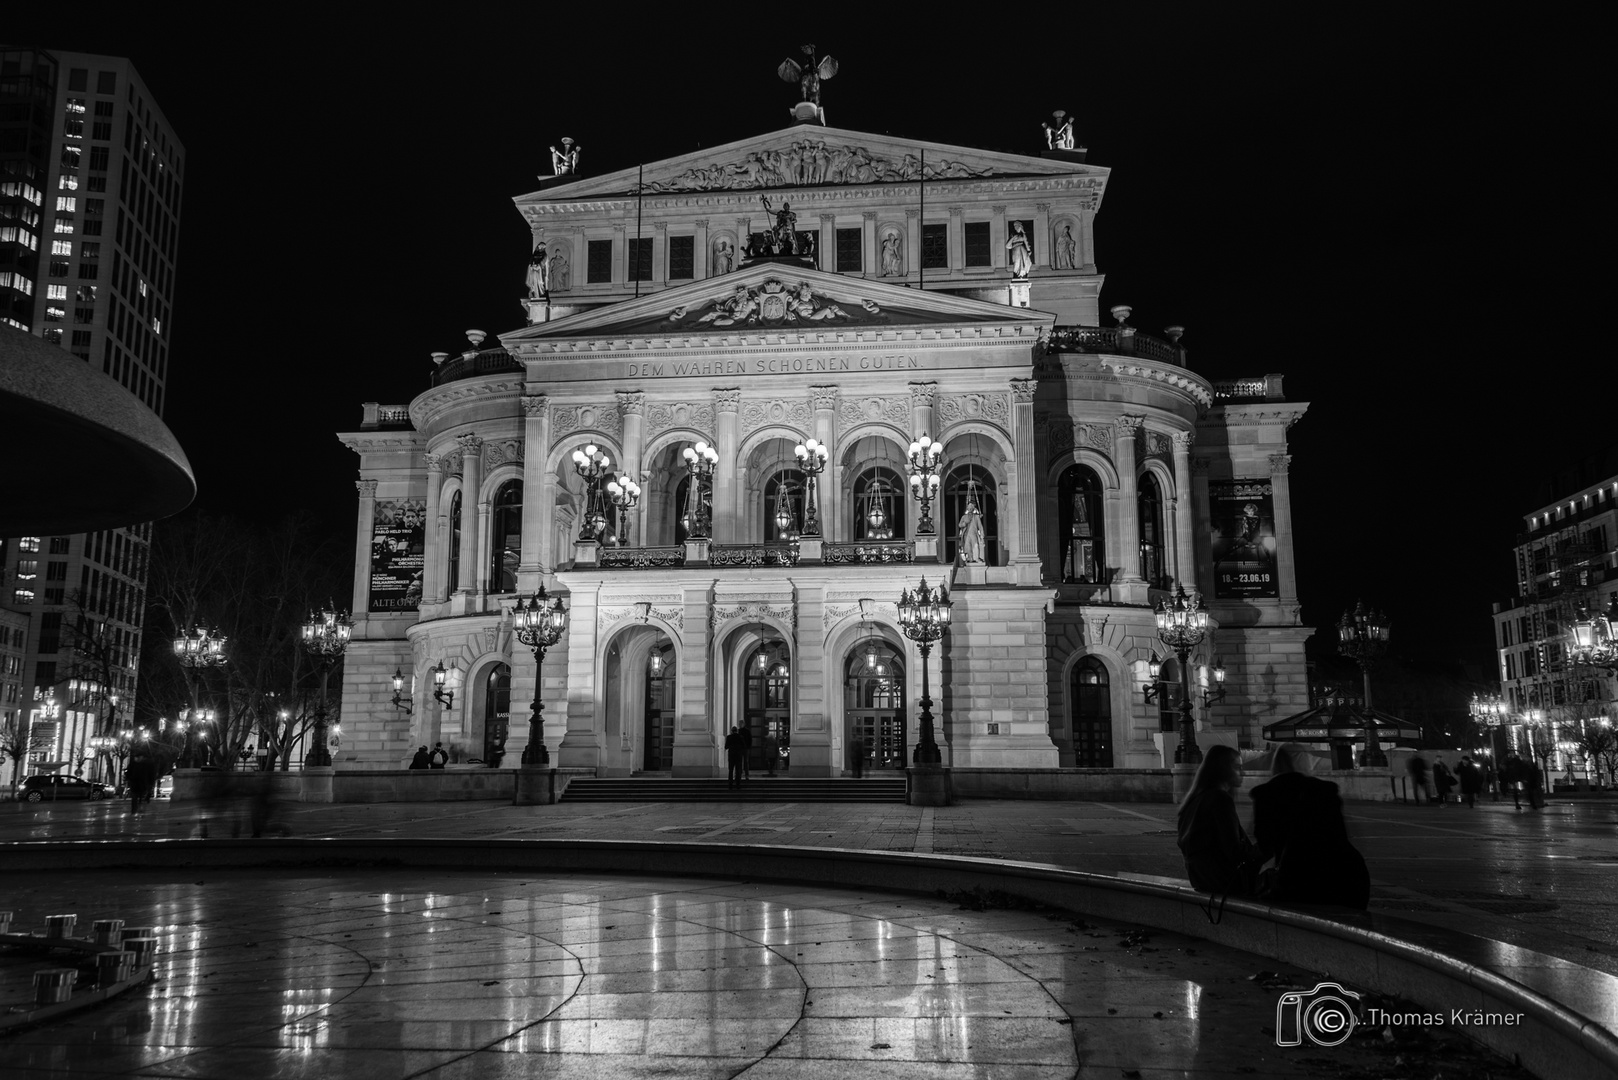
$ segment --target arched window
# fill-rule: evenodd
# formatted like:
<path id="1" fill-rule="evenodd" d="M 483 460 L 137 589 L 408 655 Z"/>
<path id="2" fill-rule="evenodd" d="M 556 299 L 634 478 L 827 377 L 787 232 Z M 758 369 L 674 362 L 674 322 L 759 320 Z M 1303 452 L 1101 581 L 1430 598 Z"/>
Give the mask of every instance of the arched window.
<path id="1" fill-rule="evenodd" d="M 982 465 L 967 464 L 950 471 L 944 485 L 939 524 L 944 537 L 944 562 L 953 563 L 957 559 L 960 525 L 969 504 L 974 501 L 980 512 L 985 533 L 984 554 L 987 565 L 1001 565 L 997 515 L 996 485 L 991 473 Z"/>
<path id="2" fill-rule="evenodd" d="M 521 480 L 511 480 L 502 484 L 497 491 L 491 507 L 491 559 L 488 588 L 491 593 L 514 593 L 517 588 L 517 569 L 520 561 L 523 487 Z"/>
<path id="3" fill-rule="evenodd" d="M 1153 472 L 1147 471 L 1140 476 L 1137 487 L 1137 520 L 1139 532 L 1139 574 L 1152 588 L 1165 588 L 1167 575 L 1164 557 L 1164 533 L 1163 500 L 1158 482 Z"/>
<path id="4" fill-rule="evenodd" d="M 462 493 L 458 489 L 452 496 L 449 515 L 448 564 L 446 592 L 453 592 L 460 587 L 459 577 L 462 529 Z"/>
<path id="5" fill-rule="evenodd" d="M 905 535 L 906 484 L 895 471 L 884 466 L 870 467 L 856 479 L 853 489 L 854 538 L 858 540 L 881 540 L 902 539 Z"/>
<path id="6" fill-rule="evenodd" d="M 762 508 L 763 532 L 766 542 L 784 542 L 800 536 L 804 523 L 806 476 L 801 470 L 787 468 L 773 474 L 766 483 Z"/>
<path id="7" fill-rule="evenodd" d="M 1113 766 L 1111 739 L 1111 704 L 1109 680 L 1105 665 L 1097 657 L 1087 656 L 1076 662 L 1072 670 L 1069 689 L 1072 706 L 1074 766 L 1081 768 L 1109 768 Z"/>
<path id="8" fill-rule="evenodd" d="M 505 664 L 497 664 L 490 670 L 485 687 L 485 696 L 483 761 L 495 767 L 499 766 L 501 758 L 504 754 L 510 723 L 510 690 L 511 674 L 510 667 Z"/>
<path id="9" fill-rule="evenodd" d="M 1104 542 L 1103 491 L 1100 479 L 1092 469 L 1082 465 L 1073 465 L 1063 473 L 1059 486 L 1059 535 L 1062 581 L 1071 583 L 1104 584 L 1107 576 Z"/>

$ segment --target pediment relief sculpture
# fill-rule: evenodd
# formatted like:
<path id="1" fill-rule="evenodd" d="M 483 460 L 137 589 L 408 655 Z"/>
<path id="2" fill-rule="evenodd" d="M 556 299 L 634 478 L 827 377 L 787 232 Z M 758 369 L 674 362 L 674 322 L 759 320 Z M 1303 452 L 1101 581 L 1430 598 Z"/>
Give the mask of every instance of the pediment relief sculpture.
<path id="1" fill-rule="evenodd" d="M 863 299 L 853 315 L 823 293 L 816 293 L 806 281 L 790 286 L 780 279 L 769 278 L 756 287 L 738 286 L 732 294 L 711 301 L 700 315 L 694 317 L 687 306 L 676 307 L 667 317 L 668 323 L 708 324 L 719 328 L 739 324 L 781 323 L 790 324 L 807 321 L 826 321 L 867 323 L 882 321 L 880 305 L 869 299 Z"/>
<path id="2" fill-rule="evenodd" d="M 992 168 L 974 168 L 954 159 L 924 162 L 916 155 L 904 154 L 896 158 L 879 156 L 859 146 L 828 146 L 824 141 L 802 140 L 780 150 L 764 149 L 748 153 L 741 161 L 694 167 L 670 179 L 645 184 L 644 193 L 727 190 L 831 184 L 895 183 L 923 179 L 963 179 L 995 175 Z"/>

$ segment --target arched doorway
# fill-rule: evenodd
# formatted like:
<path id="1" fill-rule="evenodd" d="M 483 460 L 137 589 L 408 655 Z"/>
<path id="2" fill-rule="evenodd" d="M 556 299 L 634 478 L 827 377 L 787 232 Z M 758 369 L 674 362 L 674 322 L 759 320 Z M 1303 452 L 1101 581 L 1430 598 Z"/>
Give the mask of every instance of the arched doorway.
<path id="1" fill-rule="evenodd" d="M 844 702 L 850 765 L 856 755 L 862 754 L 865 766 L 872 769 L 904 769 L 906 765 L 906 716 L 904 659 L 894 646 L 877 636 L 857 643 L 844 662 Z"/>
<path id="2" fill-rule="evenodd" d="M 745 670 L 743 729 L 749 736 L 748 771 L 760 769 L 770 772 L 787 769 L 790 762 L 790 739 L 791 675 L 790 656 L 786 642 L 779 640 L 767 640 L 758 645 L 748 659 Z"/>
<path id="3" fill-rule="evenodd" d="M 504 753 L 510 725 L 510 701 L 511 671 L 509 665 L 502 663 L 493 666 L 485 680 L 484 721 L 484 738 L 482 750 L 482 761 L 492 767 L 499 767 Z"/>
<path id="4" fill-rule="evenodd" d="M 649 772 L 668 772 L 673 766 L 676 707 L 676 677 L 673 644 L 662 638 L 652 646 L 647 660 L 643 739 L 642 769 Z"/>
<path id="5" fill-rule="evenodd" d="M 1113 761 L 1110 681 L 1106 667 L 1098 657 L 1084 656 L 1075 663 L 1070 674 L 1069 697 L 1072 707 L 1072 732 L 1074 768 L 1112 768 Z"/>

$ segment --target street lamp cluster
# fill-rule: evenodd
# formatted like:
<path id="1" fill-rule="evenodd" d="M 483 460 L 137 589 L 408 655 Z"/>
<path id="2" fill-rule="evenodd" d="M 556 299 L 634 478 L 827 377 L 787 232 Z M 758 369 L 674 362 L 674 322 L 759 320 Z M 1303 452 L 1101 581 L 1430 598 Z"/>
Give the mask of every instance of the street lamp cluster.
<path id="1" fill-rule="evenodd" d="M 627 473 L 621 473 L 616 479 L 608 481 L 605 486 L 607 497 L 613 507 L 613 530 L 603 538 L 603 542 L 617 546 L 627 546 L 629 542 L 628 512 L 638 505 L 642 491 L 640 485 Z"/>
<path id="2" fill-rule="evenodd" d="M 1182 585 L 1177 584 L 1173 595 L 1160 601 L 1155 613 L 1155 622 L 1159 640 L 1176 654 L 1180 679 L 1180 736 L 1174 758 L 1176 764 L 1199 764 L 1203 755 L 1194 737 L 1194 720 L 1189 677 L 1189 659 L 1191 651 L 1204 640 L 1209 625 L 1205 604 L 1195 590 L 1188 594 Z M 1152 681 L 1147 690 L 1146 701 L 1154 701 L 1165 689 L 1160 681 L 1161 665 L 1155 658 L 1148 663 Z M 1224 699 L 1224 669 L 1214 668 L 1217 689 L 1204 691 L 1204 708 Z"/>
<path id="3" fill-rule="evenodd" d="M 562 598 L 548 596 L 542 583 L 527 603 L 520 598 L 513 613 L 517 639 L 533 650 L 536 665 L 535 696 L 532 707 L 528 745 L 522 754 L 522 764 L 540 766 L 549 764 L 549 754 L 543 740 L 542 712 L 543 664 L 545 653 L 560 641 L 566 629 L 567 613 Z"/>
<path id="4" fill-rule="evenodd" d="M 608 454 L 592 443 L 572 454 L 576 473 L 585 481 L 586 496 L 579 536 L 580 541 L 601 541 L 606 529 L 607 522 L 602 500 L 601 479 L 607 474 L 611 463 Z"/>
<path id="5" fill-rule="evenodd" d="M 944 586 L 928 587 L 924 576 L 915 590 L 903 589 L 897 608 L 901 632 L 918 646 L 922 656 L 922 692 L 919 717 L 920 733 L 913 760 L 918 765 L 941 765 L 941 753 L 934 738 L 929 679 L 928 658 L 933 644 L 941 638 L 951 623 L 952 603 Z"/>
<path id="6" fill-rule="evenodd" d="M 794 453 L 806 477 L 805 512 L 803 536 L 812 538 L 821 536 L 818 507 L 818 478 L 826 466 L 829 456 L 828 448 L 813 437 L 795 446 Z"/>
<path id="7" fill-rule="evenodd" d="M 935 536 L 936 529 L 931 513 L 932 503 L 938 492 L 941 481 L 943 447 L 941 443 L 934 441 L 924 432 L 908 448 L 909 468 L 909 482 L 911 493 L 921 503 L 921 513 L 916 532 L 917 536 Z"/>
<path id="8" fill-rule="evenodd" d="M 316 714 L 313 745 L 305 758 L 304 767 L 322 767 L 332 765 L 328 744 L 327 695 L 330 668 L 344 655 L 352 634 L 352 623 L 346 612 L 338 612 L 333 605 L 324 610 L 312 613 L 302 629 L 302 642 L 305 649 L 318 664 L 321 678 L 321 691 Z"/>
<path id="9" fill-rule="evenodd" d="M 1367 766 L 1386 766 L 1388 762 L 1380 744 L 1380 737 L 1375 727 L 1369 671 L 1386 652 L 1390 630 L 1388 622 L 1380 612 L 1368 609 L 1359 601 L 1352 612 L 1345 612 L 1339 623 L 1339 652 L 1356 661 L 1361 669 L 1363 686 L 1364 712 L 1367 723 L 1363 764 Z"/>
<path id="10" fill-rule="evenodd" d="M 709 539 L 711 534 L 710 508 L 712 497 L 704 498 L 704 487 L 711 484 L 718 460 L 718 453 L 704 441 L 699 441 L 683 450 L 682 456 L 685 461 L 690 480 L 688 492 L 687 527 L 687 538 L 697 540 Z"/>

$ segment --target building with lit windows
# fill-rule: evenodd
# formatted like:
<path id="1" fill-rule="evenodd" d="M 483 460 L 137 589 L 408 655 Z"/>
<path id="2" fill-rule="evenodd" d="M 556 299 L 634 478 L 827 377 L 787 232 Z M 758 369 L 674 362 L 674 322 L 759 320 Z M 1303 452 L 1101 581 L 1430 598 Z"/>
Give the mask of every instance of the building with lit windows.
<path id="1" fill-rule="evenodd" d="M 185 151 L 130 60 L 123 58 L 0 45 L 0 320 L 52 343 L 116 380 L 159 416 L 164 404 Z M 25 674 L 38 713 L 52 699 L 64 710 L 57 727 L 64 737 L 35 756 L 40 763 L 64 763 L 81 753 L 80 727 L 93 730 L 114 695 L 134 700 L 150 524 L 136 524 L 87 535 L 23 537 L 0 542 L 0 605 L 31 620 Z M 82 622 L 112 660 L 91 676 L 83 671 L 72 628 Z"/>
<path id="2" fill-rule="evenodd" d="M 340 436 L 360 459 L 354 631 L 344 668 L 340 769 L 401 769 L 417 747 L 442 740 L 457 760 L 512 765 L 527 746 L 535 661 L 513 632 L 513 606 L 541 585 L 568 603 L 567 634 L 543 661 L 544 743 L 552 763 L 607 775 L 723 775 L 722 739 L 733 725 L 751 732 L 755 771 L 769 754 L 792 775 L 841 776 L 862 748 L 867 770 L 903 769 L 915 752 L 923 654 L 901 631 L 896 602 L 922 579 L 950 587 L 954 621 L 927 661 L 939 745 L 960 790 L 1056 791 L 1048 777 L 1098 770 L 1161 769 L 1174 755 L 1177 690 L 1146 701 L 1154 659 L 1180 677 L 1155 631 L 1154 608 L 1180 583 L 1204 596 L 1215 629 L 1191 656 L 1193 694 L 1221 667 L 1228 696 L 1199 714 L 1199 741 L 1254 744 L 1263 726 L 1308 704 L 1292 549 L 1286 432 L 1307 407 L 1283 400 L 1279 375 L 1214 383 L 1191 369 L 1178 326 L 1156 336 L 1131 326 L 1129 307 L 1104 308 L 1094 227 L 1111 174 L 1074 149 L 1023 156 L 805 124 L 614 174 L 550 177 L 515 203 L 533 243 L 526 324 L 435 357 L 434 380 L 408 403 L 366 405 L 361 429 Z M 941 445 L 935 486 L 913 475 L 923 435 Z M 403 673 L 410 712 L 390 698 L 394 670 Z M 805 468 L 811 440 L 828 450 L 823 469 Z"/>
<path id="3" fill-rule="evenodd" d="M 1618 449 L 1601 456 L 1581 462 L 1542 492 L 1550 500 L 1526 515 L 1513 554 L 1518 591 L 1512 602 L 1493 605 L 1498 668 L 1504 714 L 1501 718 L 1505 746 L 1526 754 L 1532 749 L 1553 774 L 1584 773 L 1587 765 L 1574 747 L 1587 724 L 1618 724 L 1618 678 L 1611 667 L 1580 662 L 1573 649 L 1573 628 L 1581 618 L 1605 615 L 1618 595 Z"/>

